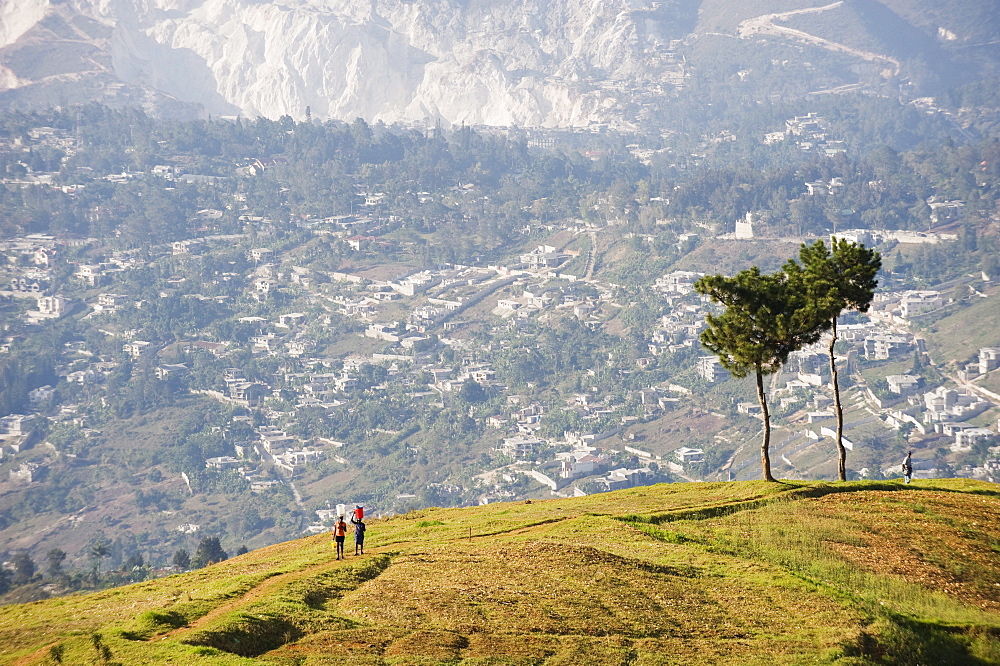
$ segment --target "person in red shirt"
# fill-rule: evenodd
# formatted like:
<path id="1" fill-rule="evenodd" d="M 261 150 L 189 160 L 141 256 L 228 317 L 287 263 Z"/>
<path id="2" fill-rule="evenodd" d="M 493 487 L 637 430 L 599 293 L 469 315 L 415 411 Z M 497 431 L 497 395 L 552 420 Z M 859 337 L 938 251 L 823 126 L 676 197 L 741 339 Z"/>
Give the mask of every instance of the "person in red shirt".
<path id="1" fill-rule="evenodd" d="M 337 555 L 337 560 L 344 559 L 344 544 L 347 531 L 347 526 L 343 516 L 338 516 L 337 522 L 335 523 L 334 530 L 334 537 Z"/>

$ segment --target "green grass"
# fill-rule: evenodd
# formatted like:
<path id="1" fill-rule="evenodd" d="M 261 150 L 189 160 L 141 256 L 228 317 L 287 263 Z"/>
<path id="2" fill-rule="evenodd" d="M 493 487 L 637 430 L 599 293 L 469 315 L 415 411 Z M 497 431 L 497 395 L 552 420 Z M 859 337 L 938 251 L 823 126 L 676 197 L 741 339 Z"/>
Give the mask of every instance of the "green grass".
<path id="1" fill-rule="evenodd" d="M 979 386 L 996 393 L 1000 393 L 1000 370 L 994 370 L 989 373 L 976 382 Z"/>
<path id="2" fill-rule="evenodd" d="M 833 484 L 749 482 L 659 485 L 588 497 L 454 509 L 430 509 L 369 523 L 368 556 L 335 560 L 326 534 L 278 544 L 199 571 L 94 594 L 0 608 L 1 663 L 227 664 L 606 664 L 995 663 L 1000 649 L 1000 564 L 995 556 L 1000 539 L 1000 492 L 991 484 L 952 480 L 902 485 L 894 482 Z"/>
<path id="3" fill-rule="evenodd" d="M 1000 310 L 996 300 L 1000 294 L 994 292 L 989 298 L 977 300 L 972 306 L 958 309 L 952 314 L 934 322 L 924 334 L 927 340 L 927 347 L 931 357 L 937 360 L 948 359 L 966 360 L 978 355 L 979 348 L 1000 345 Z"/>

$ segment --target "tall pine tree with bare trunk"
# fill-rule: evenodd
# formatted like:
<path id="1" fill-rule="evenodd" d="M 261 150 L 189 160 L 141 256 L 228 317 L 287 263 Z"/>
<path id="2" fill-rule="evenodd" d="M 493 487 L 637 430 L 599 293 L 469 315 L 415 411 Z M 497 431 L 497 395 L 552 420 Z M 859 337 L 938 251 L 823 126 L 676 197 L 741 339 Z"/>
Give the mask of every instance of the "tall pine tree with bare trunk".
<path id="1" fill-rule="evenodd" d="M 771 472 L 769 451 L 771 427 L 763 377 L 778 371 L 784 364 L 791 352 L 818 339 L 822 331 L 815 327 L 815 316 L 809 312 L 804 301 L 805 291 L 784 273 L 762 274 L 756 266 L 731 277 L 716 275 L 703 277 L 696 282 L 695 290 L 726 307 L 720 315 L 709 314 L 706 319 L 708 327 L 701 335 L 702 345 L 718 355 L 720 364 L 735 377 L 744 377 L 754 372 L 764 425 L 761 453 L 762 474 L 766 481 L 776 481 Z"/>
<path id="2" fill-rule="evenodd" d="M 803 292 L 809 314 L 815 318 L 813 325 L 818 331 L 830 330 L 831 334 L 828 348 L 837 424 L 836 443 L 838 451 L 838 479 L 846 482 L 846 448 L 843 443 L 844 418 L 835 353 L 837 334 L 837 319 L 846 309 L 865 313 L 870 308 L 878 282 L 876 276 L 881 267 L 881 258 L 878 252 L 861 244 L 833 237 L 829 248 L 821 239 L 810 245 L 801 245 L 798 263 L 791 259 L 783 268 L 790 283 L 798 285 Z"/>

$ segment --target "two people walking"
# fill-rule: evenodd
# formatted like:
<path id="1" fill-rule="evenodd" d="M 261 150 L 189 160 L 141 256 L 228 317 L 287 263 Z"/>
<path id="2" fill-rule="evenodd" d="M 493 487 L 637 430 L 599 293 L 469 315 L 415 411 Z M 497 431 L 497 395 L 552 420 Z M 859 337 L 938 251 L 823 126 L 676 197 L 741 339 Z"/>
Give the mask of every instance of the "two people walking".
<path id="1" fill-rule="evenodd" d="M 366 529 L 366 525 L 363 521 L 363 510 L 359 506 L 351 515 L 350 521 L 354 526 L 355 555 L 364 555 L 364 541 Z M 337 560 L 344 559 L 344 544 L 348 528 L 343 515 L 338 517 L 333 529 Z"/>

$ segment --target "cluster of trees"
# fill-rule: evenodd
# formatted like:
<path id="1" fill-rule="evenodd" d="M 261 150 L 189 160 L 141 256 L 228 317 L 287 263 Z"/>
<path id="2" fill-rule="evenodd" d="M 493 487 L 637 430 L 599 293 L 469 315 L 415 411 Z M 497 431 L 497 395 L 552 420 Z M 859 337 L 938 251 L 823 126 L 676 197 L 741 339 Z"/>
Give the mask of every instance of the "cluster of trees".
<path id="1" fill-rule="evenodd" d="M 282 222 L 359 212 L 366 192 L 382 194 L 378 207 L 364 207 L 428 263 L 496 257 L 526 225 L 570 218 L 623 224 L 631 231 L 657 234 L 664 219 L 678 232 L 707 220 L 726 228 L 749 209 L 762 214 L 775 234 L 821 233 L 848 225 L 880 229 L 927 228 L 930 223 L 929 197 L 962 199 L 974 226 L 983 226 L 997 199 L 1000 144 L 995 139 L 955 144 L 944 125 L 926 129 L 924 136 L 943 137 L 940 142 L 893 141 L 886 132 L 850 139 L 851 127 L 870 127 L 893 113 L 869 100 L 854 100 L 849 110 L 817 99 L 813 108 L 826 118 L 832 133 L 849 139 L 850 153 L 832 158 L 803 152 L 790 142 L 765 147 L 755 137 L 803 110 L 769 107 L 744 128 L 730 114 L 719 120 L 744 139 L 701 156 L 704 145 L 688 145 L 681 134 L 666 139 L 614 134 L 587 137 L 565 134 L 556 150 L 529 147 L 529 133 L 514 131 L 501 135 L 464 128 L 428 132 L 382 123 L 294 122 L 290 118 L 177 122 L 154 120 L 135 110 L 114 111 L 93 104 L 75 112 L 13 113 L 0 118 L 0 138 L 19 139 L 32 156 L 46 152 L 28 133 L 32 127 L 51 126 L 73 134 L 82 141 L 75 152 L 63 159 L 32 157 L 33 168 L 56 171 L 59 184 L 86 184 L 71 194 L 46 186 L 0 187 L 0 236 L 22 232 L 70 232 L 106 238 L 123 247 L 141 247 L 200 234 L 193 213 L 206 207 L 225 211 L 213 230 L 224 233 L 242 231 L 240 211 Z M 165 182 L 149 175 L 120 183 L 102 182 L 100 175 L 147 169 L 157 164 L 174 164 L 188 172 L 216 177 L 212 183 Z M 0 152 L 0 176 L 13 177 L 25 158 L 20 149 Z M 823 196 L 806 196 L 804 181 L 842 179 L 841 189 Z M 668 146 L 646 165 L 629 154 L 629 141 L 652 147 Z M 257 177 L 240 176 L 235 167 L 259 160 L 267 167 Z M 908 109 L 900 124 L 913 129 L 927 116 Z M 712 114 L 726 107 L 715 103 Z"/>
<path id="2" fill-rule="evenodd" d="M 419 232 L 463 228 L 438 247 L 440 253 L 456 252 L 454 239 L 462 239 L 458 254 L 464 258 L 507 242 L 516 228 L 535 218 L 551 219 L 576 216 L 586 195 L 643 179 L 647 170 L 627 154 L 619 138 L 603 147 L 606 158 L 596 163 L 576 150 L 564 152 L 529 150 L 525 135 L 502 136 L 465 129 L 427 132 L 359 120 L 354 122 L 296 123 L 289 118 L 176 122 L 156 120 L 134 110 L 117 111 L 90 104 L 75 112 L 14 112 L 0 118 L 0 137 L 21 142 L 35 155 L 45 148 L 29 136 L 33 127 L 46 126 L 65 131 L 79 140 L 73 155 L 46 160 L 31 159 L 32 170 L 54 172 L 58 183 L 86 185 L 70 194 L 49 186 L 0 187 L 0 235 L 37 232 L 69 232 L 112 239 L 121 247 L 137 247 L 198 235 L 192 214 L 205 207 L 227 211 L 215 227 L 220 233 L 243 230 L 237 213 L 226 206 L 238 192 L 247 212 L 279 221 L 360 212 L 365 192 L 380 192 L 383 204 L 363 211 L 384 220 L 387 216 L 405 217 Z M 102 182 L 101 175 L 146 171 L 158 164 L 172 164 L 186 172 L 216 178 L 206 183 L 166 182 L 144 174 L 121 183 Z M 22 178 L 26 173 L 21 148 L 0 152 L 0 177 Z M 441 193 L 472 183 L 490 196 L 419 197 L 418 193 Z M 263 174 L 249 178 L 236 170 L 257 160 L 266 165 Z M 588 140 L 599 144 L 607 139 L 596 137 Z"/>
<path id="3" fill-rule="evenodd" d="M 193 557 L 192 557 L 186 548 L 180 548 L 174 552 L 171 566 L 180 570 L 185 570 L 201 568 L 229 559 L 229 555 L 222 547 L 219 538 L 214 536 L 208 536 L 201 539 Z M 236 553 L 237 557 L 249 551 L 245 546 L 241 546 Z"/>
<path id="4" fill-rule="evenodd" d="M 53 348 L 33 348 L 31 352 L 20 355 L 0 356 L 0 414 L 16 413 L 25 410 L 28 406 L 28 391 L 46 384 L 54 384 L 56 380 L 55 369 L 55 354 Z"/>
<path id="5" fill-rule="evenodd" d="M 159 574 L 146 562 L 141 552 L 133 551 L 122 557 L 120 567 L 116 570 L 105 569 L 105 562 L 114 554 L 114 544 L 102 538 L 95 540 L 86 547 L 84 551 L 88 565 L 85 570 L 73 570 L 65 566 L 68 554 L 59 547 L 50 548 L 45 554 L 42 568 L 35 562 L 27 551 L 19 550 L 9 554 L 5 559 L 10 562 L 10 568 L 0 568 L 0 595 L 12 594 L 20 601 L 38 597 L 40 585 L 54 585 L 67 591 L 117 586 L 148 579 Z M 202 568 L 229 558 L 217 536 L 207 536 L 201 539 L 193 555 L 184 547 L 175 550 L 169 566 L 177 570 L 186 570 Z M 236 552 L 237 556 L 248 552 L 247 546 L 240 546 Z"/>
<path id="6" fill-rule="evenodd" d="M 719 356 L 720 364 L 737 378 L 754 373 L 764 424 L 761 452 L 762 473 L 766 480 L 774 481 L 771 471 L 769 452 L 771 425 L 763 378 L 780 370 L 791 353 L 819 340 L 823 333 L 830 331 L 829 355 L 834 389 L 837 422 L 838 474 L 841 481 L 846 480 L 846 449 L 843 444 L 843 415 L 834 350 L 837 338 L 837 318 L 846 310 L 867 311 L 874 296 L 881 259 L 879 252 L 862 245 L 834 238 L 829 248 L 822 240 L 800 247 L 799 261 L 789 260 L 780 271 L 764 275 L 756 266 L 731 277 L 720 275 L 704 276 L 695 285 L 695 289 L 726 308 L 720 315 L 707 315 L 708 328 L 701 333 L 701 343 Z"/>

